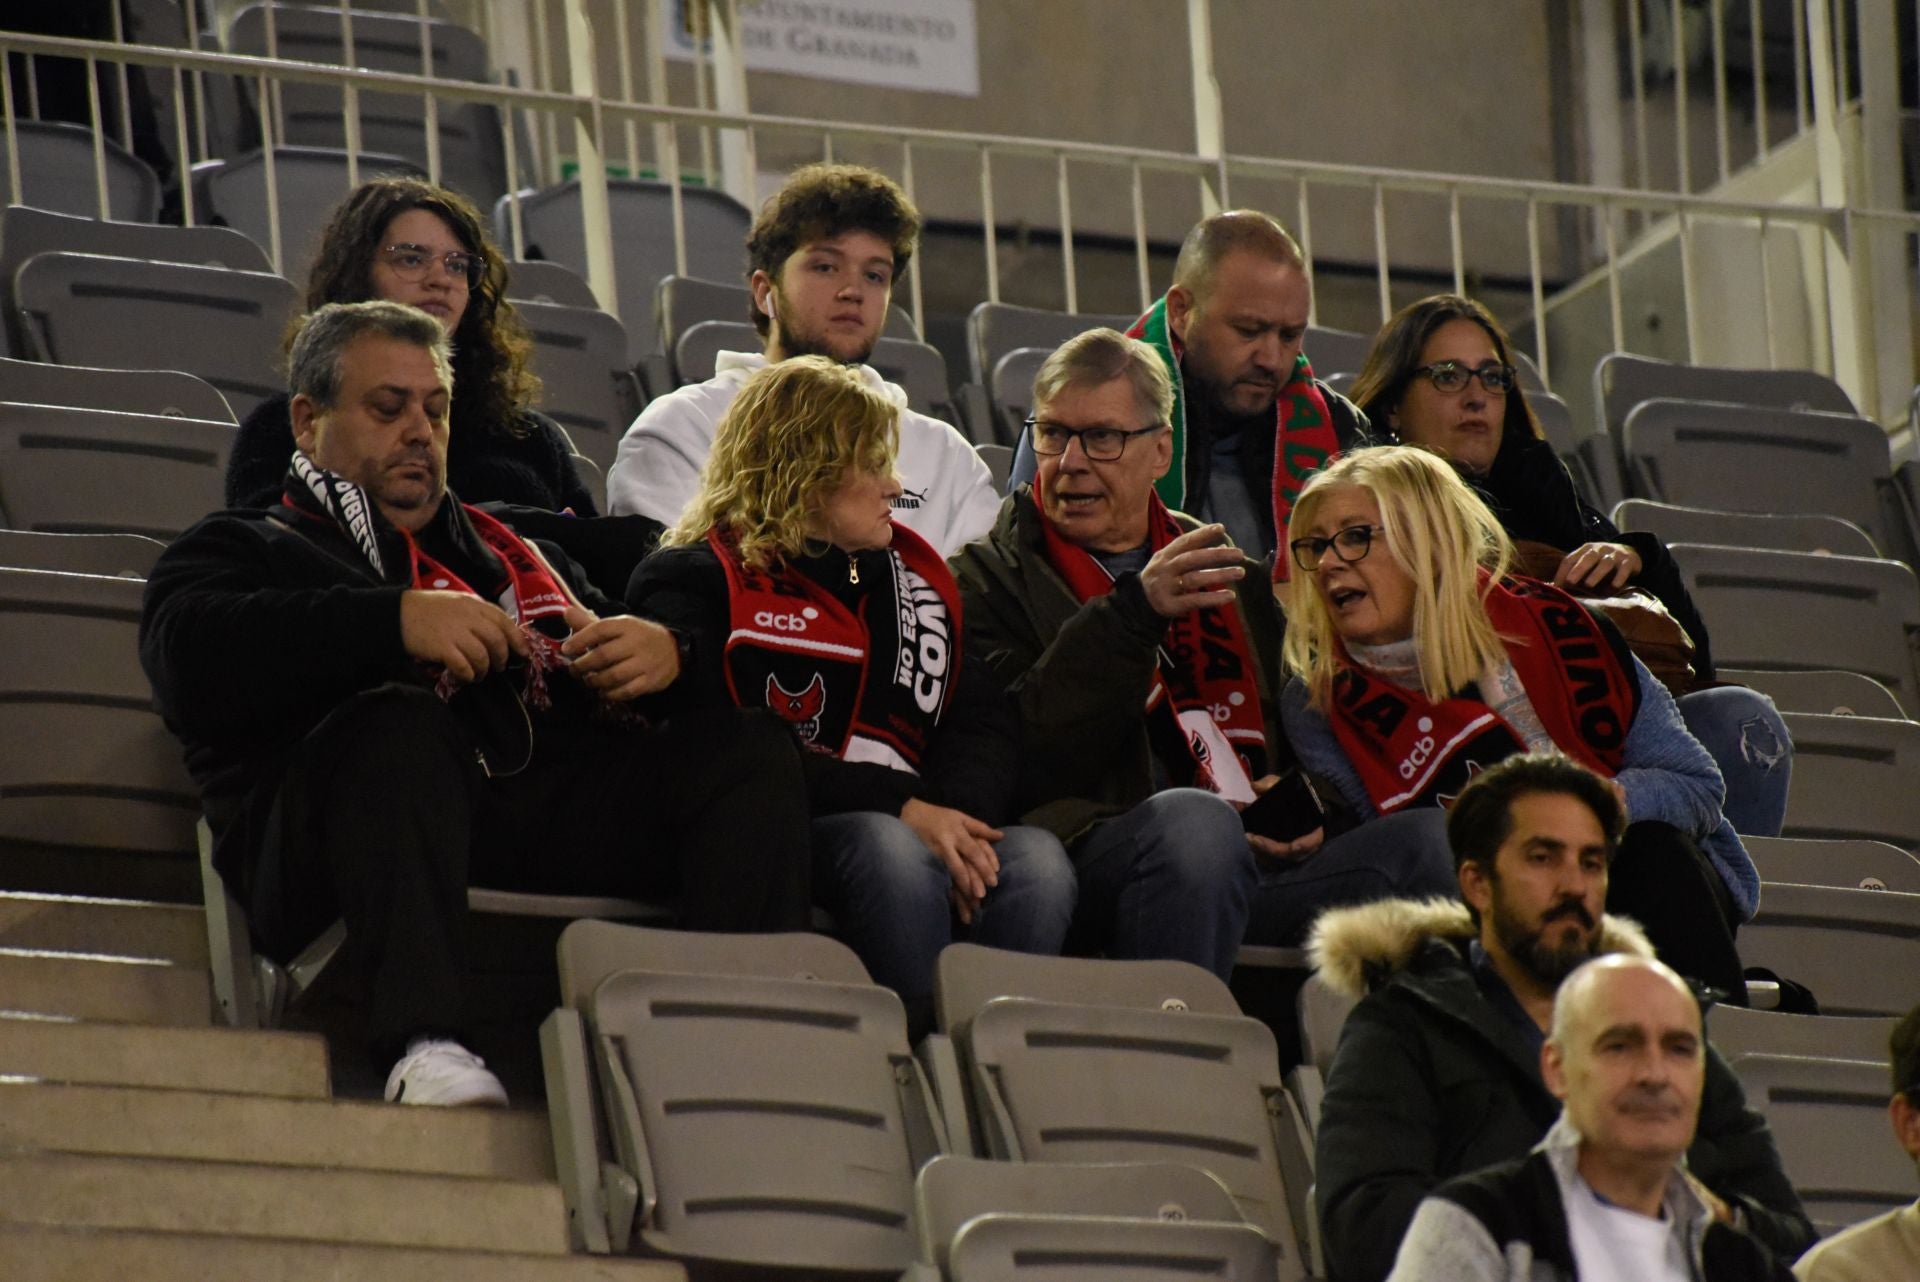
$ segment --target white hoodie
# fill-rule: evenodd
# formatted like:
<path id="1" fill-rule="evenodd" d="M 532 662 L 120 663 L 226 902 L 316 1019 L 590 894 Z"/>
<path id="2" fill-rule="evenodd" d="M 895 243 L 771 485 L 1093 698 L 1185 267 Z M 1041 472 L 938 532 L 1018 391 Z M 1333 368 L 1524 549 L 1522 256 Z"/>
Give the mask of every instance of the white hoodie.
<path id="1" fill-rule="evenodd" d="M 624 435 L 607 479 L 610 512 L 616 515 L 643 515 L 671 525 L 698 490 L 700 473 L 710 451 L 718 423 L 749 376 L 769 363 L 761 353 L 720 352 L 715 377 L 703 383 L 686 386 L 650 402 Z M 868 383 L 901 408 L 900 447 L 897 469 L 904 491 L 894 502 L 895 518 L 925 538 L 945 558 L 990 531 L 1000 504 L 987 467 L 964 437 L 949 424 L 908 409 L 906 393 L 870 366 L 855 366 Z"/>

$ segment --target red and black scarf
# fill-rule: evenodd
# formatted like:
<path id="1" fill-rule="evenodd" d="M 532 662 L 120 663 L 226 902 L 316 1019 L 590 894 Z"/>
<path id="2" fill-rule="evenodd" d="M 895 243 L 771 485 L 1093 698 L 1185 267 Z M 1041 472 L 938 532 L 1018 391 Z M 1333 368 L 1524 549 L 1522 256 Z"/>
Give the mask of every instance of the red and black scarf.
<path id="1" fill-rule="evenodd" d="M 950 700 L 959 672 L 961 615 L 958 586 L 942 557 L 922 538 L 896 521 L 886 567 L 853 608 L 806 574 L 778 562 L 764 571 L 746 564 L 733 541 L 716 529 L 707 536 L 726 573 L 731 630 L 725 648 L 725 673 L 730 695 L 739 707 L 766 707 L 793 725 L 805 747 L 852 761 L 869 761 L 917 773 L 931 737 Z"/>
<path id="2" fill-rule="evenodd" d="M 1609 778 L 1619 771 L 1626 736 L 1639 707 L 1638 681 L 1622 642 L 1571 596 L 1548 583 L 1515 577 L 1491 586 L 1486 608 L 1529 701 L 1551 739 L 1567 755 Z M 1341 665 L 1334 678 L 1329 719 L 1339 744 L 1357 770 L 1378 812 L 1386 814 L 1417 805 L 1448 805 L 1476 772 L 1525 748 L 1518 732 L 1478 698 L 1455 697 L 1432 703 L 1421 691 L 1404 689 L 1357 666 L 1341 647 Z"/>
<path id="3" fill-rule="evenodd" d="M 1251 800 L 1250 782 L 1266 774 L 1266 732 L 1255 663 L 1238 607 L 1233 604 L 1190 612 L 1171 621 L 1146 700 L 1150 736 L 1160 757 L 1182 782 L 1240 800 Z M 1063 537 L 1047 519 L 1036 490 L 1032 498 L 1039 513 L 1046 559 L 1082 603 L 1111 592 L 1114 579 L 1095 557 Z M 1156 552 L 1183 532 L 1157 494 L 1150 495 L 1149 545 Z M 1224 740 L 1224 754 L 1216 745 Z"/>

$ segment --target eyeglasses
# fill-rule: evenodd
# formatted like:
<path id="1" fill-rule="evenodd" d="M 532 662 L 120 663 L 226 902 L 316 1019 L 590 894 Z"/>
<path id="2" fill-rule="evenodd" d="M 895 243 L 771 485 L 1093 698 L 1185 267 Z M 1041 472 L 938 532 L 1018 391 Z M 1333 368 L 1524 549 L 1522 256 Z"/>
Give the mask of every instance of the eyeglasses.
<path id="1" fill-rule="evenodd" d="M 1439 392 L 1452 393 L 1465 389 L 1472 378 L 1477 377 L 1488 394 L 1504 395 L 1515 385 L 1516 367 L 1504 364 L 1486 364 L 1477 369 L 1469 368 L 1455 361 L 1441 361 L 1414 368 L 1410 373 L 1426 377 Z"/>
<path id="2" fill-rule="evenodd" d="M 1304 572 L 1314 572 L 1319 568 L 1326 553 L 1331 549 L 1338 560 L 1347 564 L 1357 563 L 1366 557 L 1379 527 L 1367 524 L 1358 524 L 1340 529 L 1329 537 L 1311 537 L 1294 540 L 1289 545 L 1296 565 Z"/>
<path id="3" fill-rule="evenodd" d="M 469 290 L 477 287 L 485 273 L 485 262 L 481 256 L 463 251 L 452 251 L 436 257 L 424 247 L 411 244 L 395 244 L 381 250 L 382 260 L 403 280 L 416 283 L 424 280 L 436 262 L 447 277 L 463 281 Z"/>
<path id="4" fill-rule="evenodd" d="M 1084 455 L 1091 461 L 1113 461 L 1121 458 L 1129 440 L 1166 430 L 1164 423 L 1133 430 L 1105 427 L 1071 429 L 1030 416 L 1025 420 L 1034 454 L 1046 456 L 1063 455 L 1072 441 L 1078 438 Z"/>

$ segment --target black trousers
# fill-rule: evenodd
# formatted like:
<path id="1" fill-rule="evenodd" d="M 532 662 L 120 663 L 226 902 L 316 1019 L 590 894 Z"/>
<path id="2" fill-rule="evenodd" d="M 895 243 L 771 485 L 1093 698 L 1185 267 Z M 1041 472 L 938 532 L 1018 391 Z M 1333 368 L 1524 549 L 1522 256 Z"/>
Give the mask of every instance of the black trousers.
<path id="1" fill-rule="evenodd" d="M 389 1062 L 417 1035 L 458 1036 L 465 968 L 460 939 L 468 884 L 524 891 L 678 899 L 678 923 L 687 929 L 744 932 L 803 930 L 809 925 L 810 879 L 807 808 L 796 747 L 784 726 L 768 714 L 721 710 L 684 717 L 661 729 L 536 723 L 533 756 L 518 774 L 491 778 L 479 767 L 469 732 L 441 700 L 422 688 L 395 684 L 362 693 L 339 708 L 308 736 L 283 780 L 251 883 L 249 911 L 258 943 L 269 956 L 289 957 L 343 916 L 349 939 L 340 961 L 367 1009 L 370 1050 Z"/>
<path id="2" fill-rule="evenodd" d="M 1743 969 L 1733 941 L 1739 915 L 1719 873 L 1697 842 L 1671 825 L 1651 820 L 1629 825 L 1610 868 L 1607 911 L 1633 918 L 1644 928 L 1660 959 L 1684 976 L 1719 990 L 1738 1005 L 1747 1003 Z"/>

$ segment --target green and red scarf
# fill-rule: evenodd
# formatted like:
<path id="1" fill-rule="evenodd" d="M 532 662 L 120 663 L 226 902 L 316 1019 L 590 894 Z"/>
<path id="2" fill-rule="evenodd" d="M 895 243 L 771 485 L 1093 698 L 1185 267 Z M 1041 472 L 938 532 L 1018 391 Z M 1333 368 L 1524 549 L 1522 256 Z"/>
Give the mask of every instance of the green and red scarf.
<path id="1" fill-rule="evenodd" d="M 1311 366 L 1304 352 L 1296 358 L 1294 369 L 1278 396 L 1274 474 L 1271 487 L 1278 554 L 1274 557 L 1273 578 L 1279 583 L 1289 579 L 1291 560 L 1285 547 L 1290 513 L 1306 480 L 1336 457 L 1339 447 L 1327 401 L 1315 383 Z M 1172 417 L 1172 466 L 1155 485 L 1161 499 L 1171 508 L 1184 510 L 1186 449 L 1185 394 L 1181 369 L 1182 345 L 1169 327 L 1165 295 L 1127 331 L 1128 336 L 1144 341 L 1158 351 L 1173 383 L 1175 395 Z"/>

